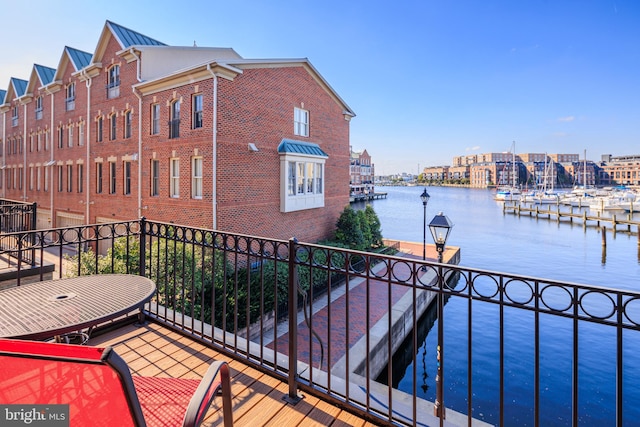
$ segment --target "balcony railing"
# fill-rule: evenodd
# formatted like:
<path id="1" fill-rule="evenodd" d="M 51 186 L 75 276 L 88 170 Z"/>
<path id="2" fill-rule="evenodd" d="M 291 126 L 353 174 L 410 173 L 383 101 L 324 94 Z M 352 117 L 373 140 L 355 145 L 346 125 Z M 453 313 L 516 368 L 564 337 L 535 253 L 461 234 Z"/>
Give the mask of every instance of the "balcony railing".
<path id="1" fill-rule="evenodd" d="M 121 272 L 151 277 L 159 289 L 148 310 L 149 317 L 288 382 L 288 400 L 298 401 L 298 389 L 349 408 L 378 423 L 393 425 L 434 425 L 433 404 L 417 396 L 416 366 L 423 363 L 435 370 L 440 356 L 440 399 L 446 409 L 446 420 L 469 425 L 487 409 L 476 407 L 483 387 L 475 378 L 482 372 L 495 380 L 495 424 L 511 424 L 506 415 L 518 410 L 521 424 L 546 425 L 550 417 L 566 416 L 566 425 L 579 425 L 588 407 L 583 400 L 595 392 L 611 410 L 611 425 L 631 424 L 638 411 L 632 404 L 640 356 L 636 350 L 640 327 L 640 293 L 553 281 L 381 254 L 352 251 L 327 246 L 233 234 L 142 220 L 5 234 L 36 253 L 35 270 L 53 256 L 57 276 Z M 402 393 L 392 388 L 395 358 L 390 357 L 402 343 L 410 343 L 406 354 L 413 367 L 413 393 Z M 588 359 L 589 347 L 600 348 L 599 342 L 606 343 L 599 369 L 611 374 L 606 393 L 592 383 L 594 372 L 585 372 L 583 362 Z M 418 332 L 425 327 L 423 313 L 430 325 L 437 321 L 438 347 L 420 354 Z M 558 414 L 549 410 L 549 389 L 560 389 L 566 413 Z M 527 370 L 529 381 L 513 385 L 512 370 Z M 477 322 L 488 316 L 491 320 L 488 330 L 478 330 Z M 514 389 L 530 404 L 521 410 Z M 559 342 L 546 342 L 550 328 Z M 510 344 L 514 334 L 520 338 L 518 347 Z M 551 380 L 560 365 L 568 368 Z M 488 341 L 496 344 L 489 352 Z"/>

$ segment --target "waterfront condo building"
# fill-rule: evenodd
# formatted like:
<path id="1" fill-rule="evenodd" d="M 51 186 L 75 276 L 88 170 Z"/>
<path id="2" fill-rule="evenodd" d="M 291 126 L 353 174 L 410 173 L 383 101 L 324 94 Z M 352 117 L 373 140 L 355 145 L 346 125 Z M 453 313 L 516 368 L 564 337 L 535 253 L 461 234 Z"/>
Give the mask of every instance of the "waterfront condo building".
<path id="1" fill-rule="evenodd" d="M 56 68 L 35 64 L 28 80 L 13 78 L 0 93 L 0 196 L 9 199 L 38 203 L 38 228 L 127 220 L 143 216 L 153 220 L 282 239 L 293 237 L 310 242 L 330 237 L 340 213 L 349 202 L 349 125 L 354 113 L 307 59 L 245 59 L 231 48 L 173 47 L 107 20 L 93 53 L 65 47 Z"/>

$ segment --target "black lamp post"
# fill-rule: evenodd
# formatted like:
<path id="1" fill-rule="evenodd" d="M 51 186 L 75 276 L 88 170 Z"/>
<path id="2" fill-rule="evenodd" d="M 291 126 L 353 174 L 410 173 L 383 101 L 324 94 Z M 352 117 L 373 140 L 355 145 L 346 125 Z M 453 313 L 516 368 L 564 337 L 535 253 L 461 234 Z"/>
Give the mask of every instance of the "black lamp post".
<path id="1" fill-rule="evenodd" d="M 444 298 L 443 290 L 444 284 L 444 280 L 442 268 L 443 254 L 448 236 L 453 226 L 449 219 L 440 211 L 431 221 L 429 226 L 438 254 L 438 261 L 440 265 L 438 268 L 438 286 L 437 303 L 438 329 L 437 364 L 436 387 L 436 398 L 434 406 L 434 416 L 445 419 L 445 408 L 443 402 L 443 383 L 442 378 L 444 353 L 443 355 L 444 328 L 443 324 L 444 320 L 443 316 Z"/>
<path id="2" fill-rule="evenodd" d="M 426 222 L 426 209 L 430 196 L 427 191 L 426 187 L 425 186 L 424 190 L 420 196 L 421 201 L 422 200 L 424 212 L 423 217 L 423 261 L 427 260 L 426 259 L 426 227 L 427 229 Z M 423 265 L 423 269 L 425 268 Z"/>
<path id="3" fill-rule="evenodd" d="M 440 212 L 432 219 L 429 225 L 430 230 L 438 253 L 438 262 L 442 262 L 444 249 L 445 249 L 446 242 L 453 225 L 447 216 Z"/>

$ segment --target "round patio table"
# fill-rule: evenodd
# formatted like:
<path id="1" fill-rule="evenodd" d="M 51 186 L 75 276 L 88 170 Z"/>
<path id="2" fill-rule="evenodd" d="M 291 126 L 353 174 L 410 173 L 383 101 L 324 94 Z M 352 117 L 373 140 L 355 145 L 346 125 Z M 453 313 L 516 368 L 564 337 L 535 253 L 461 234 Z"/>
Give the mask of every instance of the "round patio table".
<path id="1" fill-rule="evenodd" d="M 138 309 L 142 312 L 144 306 L 152 297 L 156 289 L 154 282 L 148 278 L 136 275 L 116 274 L 99 274 L 39 282 L 13 287 L 0 291 L 0 337 L 28 339 L 45 339 L 88 328 Z"/>

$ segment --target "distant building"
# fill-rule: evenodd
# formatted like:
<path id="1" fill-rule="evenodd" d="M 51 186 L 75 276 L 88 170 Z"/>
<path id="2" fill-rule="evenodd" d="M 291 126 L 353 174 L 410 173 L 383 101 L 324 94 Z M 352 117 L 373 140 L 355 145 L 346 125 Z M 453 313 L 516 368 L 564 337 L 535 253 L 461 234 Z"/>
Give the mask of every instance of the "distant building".
<path id="1" fill-rule="evenodd" d="M 350 151 L 350 197 L 367 196 L 375 192 L 374 184 L 375 168 L 366 149 L 358 153 L 352 150 Z"/>
<path id="2" fill-rule="evenodd" d="M 603 155 L 602 160 L 600 164 L 599 177 L 600 184 L 605 186 L 616 185 L 625 185 L 636 186 L 640 185 L 640 155 L 630 155 L 614 157 L 610 155 Z"/>

